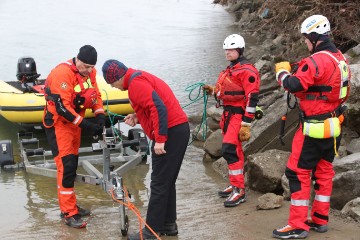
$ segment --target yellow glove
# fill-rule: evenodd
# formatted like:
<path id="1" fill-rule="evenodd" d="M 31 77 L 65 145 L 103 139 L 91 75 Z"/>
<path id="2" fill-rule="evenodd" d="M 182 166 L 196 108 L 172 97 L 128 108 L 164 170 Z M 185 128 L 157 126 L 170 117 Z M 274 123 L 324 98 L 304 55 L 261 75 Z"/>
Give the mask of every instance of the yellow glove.
<path id="1" fill-rule="evenodd" d="M 240 130 L 238 135 L 239 137 L 239 139 L 242 143 L 243 141 L 247 141 L 249 140 L 251 136 L 251 132 L 250 130 L 251 124 L 249 123 L 242 122 Z"/>
<path id="2" fill-rule="evenodd" d="M 291 66 L 289 62 L 287 61 L 283 61 L 285 62 L 280 62 L 275 64 L 275 70 L 277 74 L 280 71 L 285 70 L 290 73 L 291 71 Z"/>
<path id="3" fill-rule="evenodd" d="M 215 87 L 213 86 L 207 85 L 205 85 L 202 87 L 204 91 L 207 91 L 205 92 L 209 95 L 214 95 L 215 89 Z"/>

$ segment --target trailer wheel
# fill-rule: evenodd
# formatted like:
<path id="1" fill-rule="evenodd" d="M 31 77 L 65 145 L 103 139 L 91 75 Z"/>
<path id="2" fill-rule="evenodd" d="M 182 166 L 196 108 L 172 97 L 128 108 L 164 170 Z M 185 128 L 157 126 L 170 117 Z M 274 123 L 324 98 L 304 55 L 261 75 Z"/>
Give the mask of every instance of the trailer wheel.
<path id="1" fill-rule="evenodd" d="M 122 231 L 121 232 L 122 236 L 126 236 L 128 232 L 129 224 L 128 216 L 126 214 L 125 217 L 125 228 L 120 230 Z"/>

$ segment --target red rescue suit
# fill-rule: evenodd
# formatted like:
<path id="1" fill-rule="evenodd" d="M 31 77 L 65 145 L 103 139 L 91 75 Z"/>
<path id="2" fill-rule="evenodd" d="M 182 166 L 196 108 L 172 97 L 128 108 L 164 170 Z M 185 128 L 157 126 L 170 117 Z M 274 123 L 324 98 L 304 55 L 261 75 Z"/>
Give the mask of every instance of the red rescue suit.
<path id="1" fill-rule="evenodd" d="M 240 188 L 245 188 L 244 183 L 244 155 L 241 143 L 238 136 L 242 122 L 251 123 L 254 117 L 258 100 L 260 81 L 259 73 L 255 67 L 247 61 L 244 57 L 240 57 L 237 61 L 234 62 L 223 71 L 219 75 L 215 91 L 216 97 L 220 102 L 224 109 L 220 123 L 223 135 L 222 151 L 222 155 L 228 164 L 229 176 L 230 185 Z"/>
<path id="2" fill-rule="evenodd" d="M 316 194 L 312 205 L 311 216 L 313 222 L 322 225 L 327 225 L 330 205 L 330 198 L 332 191 L 332 180 L 335 174 L 332 163 L 337 150 L 340 144 L 341 136 L 321 139 L 303 135 L 303 124 L 301 124 L 294 137 L 292 145 L 292 151 L 288 161 L 285 174 L 289 180 L 291 195 L 291 203 L 288 224 L 295 228 L 299 228 L 309 231 L 309 226 L 304 223 L 308 217 L 308 210 L 310 199 L 311 179 L 315 181 L 314 189 Z M 328 118 L 341 115 L 343 111 L 342 103 L 347 99 L 349 92 L 350 73 L 345 58 L 338 49 L 330 42 L 323 42 L 317 46 L 313 55 L 300 61 L 297 71 L 292 75 L 283 75 L 278 77 L 283 79 L 283 85 L 285 89 L 295 94 L 300 101 L 300 109 L 302 113 L 302 121 L 315 120 L 322 121 Z M 344 61 L 343 69 L 349 73 L 347 77 L 343 77 L 339 67 L 339 61 Z M 344 96 L 339 96 L 339 89 L 345 86 Z"/>
<path id="3" fill-rule="evenodd" d="M 83 119 L 87 108 L 91 108 L 96 115 L 104 112 L 101 96 L 96 81 L 96 71 L 94 68 L 89 77 L 82 77 L 76 68 L 75 63 L 75 59 L 72 59 L 67 62 L 60 64 L 52 70 L 46 80 L 45 85 L 46 106 L 44 110 L 43 122 L 50 147 L 52 151 L 57 168 L 57 186 L 60 210 L 68 217 L 72 216 L 78 213 L 76 205 L 76 197 L 74 189 L 74 184 L 78 162 L 78 151 L 80 146 L 81 134 L 81 129 L 79 126 Z"/>

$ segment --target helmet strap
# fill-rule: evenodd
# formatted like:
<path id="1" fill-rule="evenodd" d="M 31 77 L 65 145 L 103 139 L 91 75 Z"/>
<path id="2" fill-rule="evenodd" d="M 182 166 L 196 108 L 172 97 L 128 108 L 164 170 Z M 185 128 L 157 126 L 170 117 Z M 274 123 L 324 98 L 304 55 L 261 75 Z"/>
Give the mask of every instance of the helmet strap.
<path id="1" fill-rule="evenodd" d="M 239 57 L 243 55 L 244 49 L 245 48 L 238 48 L 235 50 L 239 53 Z"/>
<path id="2" fill-rule="evenodd" d="M 318 41 L 319 41 L 320 35 L 316 33 L 311 33 L 308 35 L 307 36 L 311 43 L 313 48 L 312 49 L 311 53 L 313 54 L 315 51 L 316 46 Z"/>

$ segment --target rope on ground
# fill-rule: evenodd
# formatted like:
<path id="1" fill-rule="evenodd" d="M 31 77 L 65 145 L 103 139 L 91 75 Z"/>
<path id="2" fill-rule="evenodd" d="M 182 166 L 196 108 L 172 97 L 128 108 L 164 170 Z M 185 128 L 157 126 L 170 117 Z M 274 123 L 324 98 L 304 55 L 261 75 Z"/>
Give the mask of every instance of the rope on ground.
<path id="1" fill-rule="evenodd" d="M 192 140 L 188 145 L 190 145 L 196 138 L 196 137 L 200 131 L 201 127 L 203 128 L 203 140 L 205 141 L 207 133 L 207 123 L 206 119 L 207 115 L 206 111 L 207 107 L 208 95 L 202 88 L 205 84 L 200 82 L 196 83 L 189 86 L 184 91 L 189 92 L 188 97 L 190 101 L 190 103 L 181 108 L 185 108 L 194 103 L 202 99 L 203 99 L 203 112 L 202 116 L 201 123 L 196 133 L 196 134 L 193 135 Z M 197 94 L 193 98 L 193 93 L 196 89 L 197 90 Z"/>
<path id="2" fill-rule="evenodd" d="M 157 240 L 161 240 L 161 239 L 156 233 L 146 222 L 141 216 L 140 211 L 136 208 L 134 204 L 132 204 L 129 197 L 128 192 L 124 186 L 123 190 L 124 196 L 124 201 L 122 201 L 118 199 L 115 198 L 114 189 L 112 189 L 110 190 L 113 201 L 117 202 L 123 205 L 133 212 L 137 217 L 139 222 L 139 226 L 140 238 L 143 239 L 142 230 L 142 222 L 148 228 L 157 239 Z"/>

